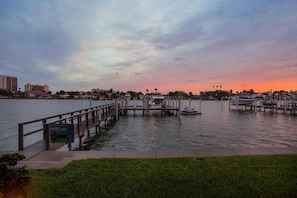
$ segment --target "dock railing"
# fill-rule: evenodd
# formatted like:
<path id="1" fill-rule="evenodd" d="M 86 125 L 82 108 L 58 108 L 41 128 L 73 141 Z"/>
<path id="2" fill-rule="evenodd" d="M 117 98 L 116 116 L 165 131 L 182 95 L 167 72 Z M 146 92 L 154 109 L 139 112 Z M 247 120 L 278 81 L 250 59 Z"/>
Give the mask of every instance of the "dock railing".
<path id="1" fill-rule="evenodd" d="M 80 144 L 82 144 L 82 138 L 87 131 L 89 136 L 89 131 L 91 128 L 95 127 L 96 133 L 97 134 L 100 128 L 100 124 L 102 121 L 106 123 L 108 119 L 118 119 L 120 109 L 120 103 L 116 100 L 114 103 L 103 105 L 61 114 L 21 123 L 18 124 L 19 147 L 18 148 L 21 152 L 25 148 L 41 142 L 41 144 L 45 150 L 51 150 L 51 124 L 74 124 L 74 136 L 80 138 Z"/>

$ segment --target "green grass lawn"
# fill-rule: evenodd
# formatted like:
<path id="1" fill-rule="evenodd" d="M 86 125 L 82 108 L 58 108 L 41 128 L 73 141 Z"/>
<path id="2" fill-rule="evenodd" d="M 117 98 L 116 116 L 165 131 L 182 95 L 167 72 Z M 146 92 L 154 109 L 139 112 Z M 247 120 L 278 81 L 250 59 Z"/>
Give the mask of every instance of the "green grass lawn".
<path id="1" fill-rule="evenodd" d="M 62 168 L 58 169 L 51 169 L 40 171 L 30 169 L 31 185 L 26 187 L 27 197 L 47 197 L 51 198 L 70 197 L 178 197 L 297 197 L 297 155 L 266 155 L 264 156 L 246 156 L 224 157 L 184 158 L 139 159 L 93 159 L 74 161 Z"/>

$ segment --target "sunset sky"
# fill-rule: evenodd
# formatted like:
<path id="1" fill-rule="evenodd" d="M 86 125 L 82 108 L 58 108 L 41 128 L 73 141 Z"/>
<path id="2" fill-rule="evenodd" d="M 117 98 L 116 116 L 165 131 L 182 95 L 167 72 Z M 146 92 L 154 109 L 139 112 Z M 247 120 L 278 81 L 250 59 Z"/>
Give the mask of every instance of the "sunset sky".
<path id="1" fill-rule="evenodd" d="M 106 89 L 111 89 L 119 91 L 140 91 L 144 93 L 147 88 L 152 92 L 155 88 L 164 93 L 171 91 L 190 91 L 198 95 L 200 91 L 214 90 L 213 86 L 222 85 L 222 89 L 237 91 L 253 89 L 258 92 L 274 90 L 297 90 L 297 0 L 181 0 L 52 0 L 48 1 L 32 0 L 0 0 L 0 75 L 9 75 L 18 77 L 19 87 L 23 90 L 26 83 L 43 85 L 47 84 L 52 92 L 63 90 L 68 91 L 89 91 L 93 88 Z"/>

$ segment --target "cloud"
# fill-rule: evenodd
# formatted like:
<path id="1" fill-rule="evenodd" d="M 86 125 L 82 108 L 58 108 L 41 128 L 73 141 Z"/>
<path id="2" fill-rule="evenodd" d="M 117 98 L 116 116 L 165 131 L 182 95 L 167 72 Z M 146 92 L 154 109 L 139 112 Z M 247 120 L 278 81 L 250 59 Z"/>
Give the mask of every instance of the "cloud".
<path id="1" fill-rule="evenodd" d="M 189 79 L 189 80 L 186 81 L 188 82 L 198 82 L 198 80 Z"/>
<path id="2" fill-rule="evenodd" d="M 50 79 L 56 77 L 54 71 L 48 72 L 48 65 L 63 65 L 69 56 L 79 49 L 77 43 L 65 29 L 63 26 L 65 25 L 63 21 L 57 19 L 54 14 L 52 18 L 47 14 L 50 12 L 55 13 L 55 11 L 51 5 L 47 3 L 43 4 L 30 2 L 11 2 L 0 15 L 0 43 L 0 59 L 5 60 L 6 64 L 3 64 L 3 67 L 7 67 L 8 70 L 14 70 L 11 66 L 15 64 L 15 71 L 18 75 L 23 75 L 23 78 L 28 80 L 43 77 L 43 79 Z M 5 22 L 9 20 L 9 24 Z"/>
<path id="3" fill-rule="evenodd" d="M 290 64 L 286 66 L 288 67 L 297 67 L 297 63 L 295 64 Z"/>
<path id="4" fill-rule="evenodd" d="M 165 46 L 160 44 L 161 45 L 157 45 L 156 44 L 155 49 L 160 50 L 164 50 L 165 48 Z"/>
<path id="5" fill-rule="evenodd" d="M 174 60 L 177 61 L 181 61 L 186 60 L 182 57 L 175 57 Z"/>
<path id="6" fill-rule="evenodd" d="M 0 72 L 12 74 L 19 77 L 19 82 L 32 79 L 50 81 L 55 86 L 79 86 L 84 83 L 86 89 L 90 86 L 111 86 L 124 88 L 125 86 L 142 87 L 148 87 L 147 83 L 156 82 L 153 86 L 158 87 L 162 84 L 169 84 L 175 87 L 190 86 L 194 87 L 195 79 L 199 79 L 199 86 L 203 86 L 202 90 L 214 82 L 221 82 L 225 84 L 231 81 L 236 81 L 229 86 L 244 84 L 252 78 L 258 82 L 265 78 L 273 79 L 279 77 L 276 72 L 283 77 L 293 75 L 297 66 L 296 62 L 297 2 L 293 1 L 280 2 L 275 0 L 269 2 L 239 1 L 234 0 L 226 1 L 215 0 L 211 1 L 191 1 L 187 2 L 179 1 L 173 3 L 167 0 L 157 1 L 89 1 L 60 1 L 56 0 L 43 2 L 33 0 L 31 1 L 5 1 L 1 3 L 0 12 Z"/>

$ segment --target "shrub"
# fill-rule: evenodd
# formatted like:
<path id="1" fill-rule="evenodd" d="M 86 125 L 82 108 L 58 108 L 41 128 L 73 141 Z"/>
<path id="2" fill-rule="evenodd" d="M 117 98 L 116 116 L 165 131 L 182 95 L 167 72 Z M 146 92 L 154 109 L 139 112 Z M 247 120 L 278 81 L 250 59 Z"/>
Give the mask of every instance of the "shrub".
<path id="1" fill-rule="evenodd" d="M 28 184 L 30 183 L 30 179 L 28 170 L 24 167 L 14 167 L 17 165 L 17 161 L 19 161 L 25 159 L 25 156 L 21 155 L 17 153 L 12 153 L 14 154 L 5 154 L 0 157 L 0 196 L 1 198 L 1 194 L 7 196 L 5 197 L 9 197 L 9 195 L 15 195 L 24 194 L 24 192 L 23 187 Z"/>

